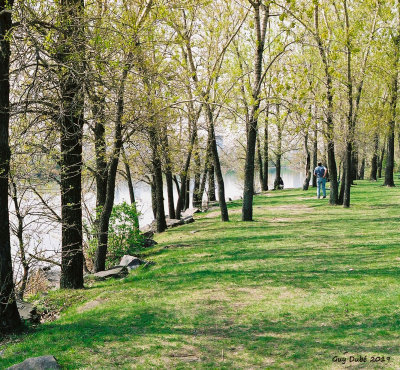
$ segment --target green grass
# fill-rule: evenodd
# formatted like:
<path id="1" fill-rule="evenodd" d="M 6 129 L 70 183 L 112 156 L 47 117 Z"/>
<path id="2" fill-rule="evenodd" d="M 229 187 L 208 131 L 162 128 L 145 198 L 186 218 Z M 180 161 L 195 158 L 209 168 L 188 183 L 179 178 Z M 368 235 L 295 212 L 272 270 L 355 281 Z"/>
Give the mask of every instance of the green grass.
<path id="1" fill-rule="evenodd" d="M 330 207 L 328 201 L 315 199 L 314 191 L 288 190 L 255 197 L 254 222 L 246 223 L 240 221 L 241 201 L 229 203 L 231 222 L 221 223 L 218 210 L 199 215 L 195 223 L 171 230 L 155 237 L 160 244 L 147 252 L 146 258 L 156 262 L 155 266 L 137 271 L 122 280 L 97 283 L 84 290 L 52 293 L 48 299 L 57 305 L 71 304 L 57 321 L 47 323 L 19 338 L 17 343 L 7 345 L 0 361 L 0 369 L 17 363 L 28 357 L 53 354 L 64 368 L 106 369 L 111 368 L 244 368 L 300 368 L 309 369 L 344 368 L 331 360 L 334 356 L 347 357 L 354 355 L 391 357 L 390 362 L 354 365 L 363 368 L 400 368 L 400 243 L 399 232 L 400 210 L 400 189 L 382 187 L 380 183 L 359 181 L 352 191 L 352 208 Z"/>

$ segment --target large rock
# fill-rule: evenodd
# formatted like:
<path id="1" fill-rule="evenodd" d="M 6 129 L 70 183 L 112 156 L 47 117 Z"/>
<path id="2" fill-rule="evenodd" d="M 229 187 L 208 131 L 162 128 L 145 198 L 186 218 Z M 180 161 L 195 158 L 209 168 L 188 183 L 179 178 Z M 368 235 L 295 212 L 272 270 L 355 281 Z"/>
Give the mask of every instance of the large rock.
<path id="1" fill-rule="evenodd" d="M 61 369 L 61 368 L 54 357 L 52 356 L 40 356 L 42 357 L 30 358 L 26 359 L 26 360 L 19 364 L 14 365 L 8 368 L 8 370 L 44 370 L 57 369 Z"/>
<path id="2" fill-rule="evenodd" d="M 147 239 L 149 239 L 153 238 L 154 234 L 154 231 L 153 230 L 149 230 L 147 231 L 142 233 L 143 237 Z"/>
<path id="3" fill-rule="evenodd" d="M 117 266 L 108 270 L 99 272 L 93 274 L 94 277 L 99 280 L 103 280 L 109 278 L 118 278 L 126 276 L 128 273 L 128 268 L 125 266 Z"/>
<path id="4" fill-rule="evenodd" d="M 136 269 L 141 265 L 146 263 L 146 262 L 136 257 L 128 255 L 124 255 L 121 260 L 119 266 L 122 266 L 126 267 L 129 271 Z"/>
<path id="5" fill-rule="evenodd" d="M 147 248 L 152 247 L 158 244 L 155 240 L 149 238 L 145 238 L 147 239 L 144 239 L 144 243 L 143 244 L 144 248 Z"/>
<path id="6" fill-rule="evenodd" d="M 37 322 L 40 320 L 40 316 L 38 315 L 36 307 L 30 303 L 19 300 L 17 300 L 17 306 L 21 319 L 26 320 L 33 322 Z"/>
<path id="7" fill-rule="evenodd" d="M 193 223 L 195 221 L 193 217 L 194 216 L 187 216 L 183 218 L 182 219 L 183 223 L 186 224 Z"/>
<path id="8" fill-rule="evenodd" d="M 185 210 L 186 211 L 182 213 L 182 218 L 184 218 L 192 216 L 197 213 L 200 213 L 200 210 L 197 208 L 193 208 L 189 209 Z"/>
<path id="9" fill-rule="evenodd" d="M 183 220 L 179 219 L 171 219 L 167 218 L 166 221 L 167 227 L 170 228 L 176 227 L 184 224 Z"/>

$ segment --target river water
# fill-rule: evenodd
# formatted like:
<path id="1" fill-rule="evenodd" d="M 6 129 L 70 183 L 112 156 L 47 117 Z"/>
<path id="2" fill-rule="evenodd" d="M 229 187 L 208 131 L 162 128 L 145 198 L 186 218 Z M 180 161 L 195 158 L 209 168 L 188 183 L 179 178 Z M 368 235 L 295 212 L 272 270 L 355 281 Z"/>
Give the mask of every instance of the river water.
<path id="1" fill-rule="evenodd" d="M 40 251 L 42 257 L 58 260 L 61 258 L 59 254 L 61 247 L 61 226 L 58 222 L 42 217 L 49 211 L 43 210 L 37 213 L 28 214 L 25 219 L 26 228 L 24 232 L 24 241 L 29 252 L 36 255 Z M 141 228 L 154 220 L 151 203 L 151 189 L 149 185 L 143 182 L 137 182 L 134 187 L 137 206 L 140 213 L 139 222 Z M 226 198 L 239 199 L 243 194 L 243 179 L 239 178 L 237 174 L 233 172 L 228 172 L 224 177 L 225 190 Z M 297 188 L 301 187 L 304 180 L 304 175 L 298 171 L 283 167 L 281 172 L 281 176 L 284 182 L 285 188 Z M 115 203 L 130 202 L 129 193 L 126 183 L 120 182 L 117 186 L 115 196 Z M 18 245 L 18 240 L 13 232 L 11 237 L 12 247 L 12 251 L 14 262 L 15 276 L 19 276 L 21 272 L 21 266 L 17 257 Z M 34 194 L 30 194 L 25 201 L 25 207 L 31 207 L 31 211 L 39 210 L 37 198 Z M 95 202 L 95 196 L 93 193 L 85 194 L 85 200 L 84 215 L 86 209 L 93 209 Z M 51 204 L 55 204 L 55 210 L 59 210 L 59 200 L 58 189 L 54 188 L 48 191 L 52 193 Z M 273 184 L 275 177 L 275 168 L 269 168 L 269 188 L 273 188 Z M 10 220 L 13 228 L 15 226 L 16 218 L 13 214 L 13 204 L 10 202 L 10 207 L 11 215 Z M 165 202 L 165 209 L 168 211 L 166 187 L 164 192 Z M 259 180 L 256 178 L 255 187 L 259 190 Z M 177 201 L 177 193 L 174 185 L 174 200 Z M 207 199 L 206 193 L 203 200 Z M 191 184 L 191 191 L 194 185 Z M 38 263 L 38 265 L 43 265 L 43 263 Z"/>
<path id="2" fill-rule="evenodd" d="M 149 185 L 143 182 L 137 182 L 134 187 L 137 206 L 137 208 L 140 213 L 139 222 L 141 228 L 154 220 L 151 203 L 151 190 Z M 239 199 L 243 194 L 243 179 L 239 178 L 235 172 L 228 172 L 224 177 L 225 190 L 226 198 Z M 283 180 L 285 188 L 301 188 L 304 180 L 304 175 L 298 171 L 293 170 L 284 166 L 281 171 L 281 176 Z M 127 185 L 124 183 L 120 183 L 117 187 L 115 195 L 115 202 L 118 203 L 125 201 L 129 203 L 129 191 Z M 269 168 L 269 188 L 273 188 L 273 184 L 276 172 L 275 168 Z M 168 208 L 166 188 L 164 190 L 164 205 L 167 213 Z M 174 200 L 177 201 L 177 192 L 174 184 Z M 259 180 L 256 178 L 256 190 L 259 186 Z M 207 197 L 205 193 L 203 200 L 206 200 Z M 193 188 L 193 182 L 191 185 L 191 191 Z M 192 199 L 192 194 L 190 194 L 190 199 Z"/>

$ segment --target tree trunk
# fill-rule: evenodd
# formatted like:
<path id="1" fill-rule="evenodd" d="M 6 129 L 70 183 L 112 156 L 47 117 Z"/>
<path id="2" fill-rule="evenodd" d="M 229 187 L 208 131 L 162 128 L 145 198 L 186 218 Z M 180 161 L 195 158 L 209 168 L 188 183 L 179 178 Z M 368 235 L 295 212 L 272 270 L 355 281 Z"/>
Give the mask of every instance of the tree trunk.
<path id="1" fill-rule="evenodd" d="M 204 166 L 202 178 L 200 187 L 199 196 L 199 200 L 201 207 L 202 205 L 203 196 L 205 189 L 206 183 L 208 175 L 208 162 L 207 164 L 208 158 L 206 155 L 206 160 Z"/>
<path id="2" fill-rule="evenodd" d="M 249 120 L 249 126 L 247 132 L 247 141 L 244 174 L 244 190 L 243 195 L 242 218 L 243 221 L 253 221 L 253 207 L 254 185 L 254 168 L 255 152 L 257 132 L 258 118 L 260 103 L 260 90 L 262 82 L 262 64 L 265 41 L 266 31 L 269 15 L 269 5 L 263 5 L 259 2 L 251 2 L 254 12 L 254 21 L 256 32 L 256 52 L 254 62 L 254 81 L 252 93 L 252 97 L 254 102 L 251 108 Z M 261 20 L 260 13 L 260 6 L 264 11 L 264 15 L 263 20 Z"/>
<path id="3" fill-rule="evenodd" d="M 315 121 L 314 129 L 313 144 L 313 169 L 315 169 L 318 165 L 318 128 L 317 121 Z M 317 187 L 317 178 L 316 176 L 312 176 L 312 187 Z"/>
<path id="4" fill-rule="evenodd" d="M 81 197 L 82 149 L 84 102 L 83 81 L 81 80 L 84 70 L 83 66 L 85 43 L 83 17 L 84 5 L 82 0 L 65 0 L 61 5 L 61 32 L 60 39 L 61 45 L 60 60 L 61 64 L 69 66 L 68 68 L 60 68 L 61 79 L 60 83 L 62 112 L 60 120 L 61 130 L 61 181 L 62 247 L 60 288 L 83 288 L 82 214 Z"/>
<path id="5" fill-rule="evenodd" d="M 104 111 L 105 99 L 102 97 L 94 101 L 93 110 L 92 108 L 94 119 L 96 120 L 94 130 L 94 138 L 96 162 L 96 173 L 95 177 L 96 181 L 96 205 L 97 213 L 100 215 L 101 210 L 104 205 L 106 199 L 107 185 L 107 169 L 106 152 L 105 129 L 105 118 Z M 98 225 L 98 216 L 94 224 Z"/>
<path id="6" fill-rule="evenodd" d="M 186 184 L 185 201 L 185 205 L 184 209 L 187 210 L 190 206 L 190 176 L 188 176 L 186 180 Z"/>
<path id="7" fill-rule="evenodd" d="M 179 182 L 176 175 L 174 175 L 173 178 L 174 184 L 175 182 L 176 189 L 178 194 L 180 194 L 180 187 Z"/>
<path id="8" fill-rule="evenodd" d="M 201 207 L 202 194 L 202 192 L 200 196 L 201 176 L 201 163 L 199 150 L 198 145 L 198 141 L 197 139 L 195 144 L 196 148 L 194 155 L 194 160 L 195 164 L 194 171 L 194 178 L 193 199 L 193 208 L 197 208 Z"/>
<path id="9" fill-rule="evenodd" d="M 269 141 L 268 134 L 269 113 L 269 105 L 268 103 L 266 110 L 265 124 L 264 133 L 264 172 L 263 170 L 264 174 L 262 185 L 262 190 L 264 191 L 268 191 L 268 177 L 269 173 L 268 169 L 269 161 L 269 146 L 268 139 Z"/>
<path id="10" fill-rule="evenodd" d="M 257 131 L 257 152 L 258 162 L 259 174 L 260 188 L 262 189 L 264 181 L 263 166 L 262 155 L 261 150 L 261 146 L 260 141 L 259 134 Z"/>
<path id="11" fill-rule="evenodd" d="M 306 133 L 304 137 L 304 143 L 306 155 L 305 175 L 305 179 L 303 185 L 303 190 L 306 191 L 308 190 L 311 176 L 311 170 L 310 172 L 311 162 L 311 157 L 310 152 L 308 148 L 308 133 Z"/>
<path id="12" fill-rule="evenodd" d="M 371 167 L 370 180 L 373 181 L 377 181 L 378 161 L 379 141 L 379 134 L 376 132 L 374 136 L 374 144 L 373 155 L 371 161 Z"/>
<path id="13" fill-rule="evenodd" d="M 110 218 L 114 204 L 116 178 L 120 154 L 123 143 L 122 138 L 122 120 L 124 112 L 124 104 L 125 82 L 127 78 L 129 69 L 129 63 L 124 68 L 121 78 L 121 80 L 117 95 L 118 98 L 114 137 L 114 144 L 112 156 L 108 165 L 106 198 L 100 214 L 97 237 L 98 241 L 94 264 L 94 272 L 104 271 L 107 253 L 109 224 Z"/>
<path id="14" fill-rule="evenodd" d="M 168 203 L 169 218 L 174 219 L 176 218 L 175 213 L 174 197 L 173 192 L 173 177 L 171 171 L 167 170 L 165 174 L 166 180 L 167 189 Z"/>
<path id="15" fill-rule="evenodd" d="M 340 192 L 339 194 L 338 205 L 343 205 L 344 199 L 345 188 L 346 178 L 346 172 L 345 163 L 343 163 L 342 173 L 341 180 Z"/>
<path id="16" fill-rule="evenodd" d="M 228 211 L 227 208 L 225 196 L 225 190 L 223 176 L 219 158 L 215 135 L 214 123 L 213 116 L 210 105 L 206 102 L 205 107 L 206 107 L 207 119 L 210 142 L 210 148 L 214 165 L 215 172 L 217 180 L 218 186 L 218 199 L 221 212 L 221 221 L 229 221 Z"/>
<path id="17" fill-rule="evenodd" d="M 152 161 L 154 174 L 155 186 L 155 198 L 157 207 L 156 212 L 156 230 L 160 233 L 166 230 L 167 226 L 166 224 L 164 204 L 163 189 L 163 185 L 162 168 L 160 156 L 159 151 L 159 140 L 157 132 L 155 127 L 150 127 L 149 130 L 150 143 L 152 150 Z"/>
<path id="18" fill-rule="evenodd" d="M 12 179 L 10 182 L 11 192 L 11 196 L 14 206 L 16 216 L 18 221 L 18 225 L 16 231 L 16 235 L 18 240 L 19 252 L 20 261 L 23 268 L 23 274 L 21 279 L 19 288 L 17 294 L 17 298 L 23 301 L 24 294 L 26 287 L 28 279 L 29 271 L 29 264 L 26 258 L 26 253 L 24 241 L 23 237 L 24 227 L 24 217 L 21 213 L 20 207 L 20 203 L 18 201 L 17 187 L 15 182 Z"/>
<path id="19" fill-rule="evenodd" d="M 15 299 L 11 253 L 9 221 L 8 194 L 8 179 L 10 166 L 9 127 L 9 100 L 10 90 L 9 79 L 10 57 L 10 39 L 9 35 L 12 25 L 11 12 L 4 11 L 13 7 L 13 0 L 0 0 L 0 107 L 0 333 L 3 333 L 15 330 L 20 326 L 21 322 Z"/>
<path id="20" fill-rule="evenodd" d="M 346 48 L 347 70 L 347 79 L 348 99 L 349 109 L 347 119 L 347 127 L 346 147 L 345 168 L 345 183 L 343 203 L 343 207 L 347 208 L 350 207 L 351 185 L 353 181 L 357 175 L 357 170 L 354 174 L 354 165 L 353 161 L 354 155 L 353 149 L 354 145 L 354 131 L 353 108 L 353 87 L 351 71 L 351 48 L 349 32 L 349 23 L 347 7 L 347 2 L 348 1 L 344 0 L 345 19 L 346 29 Z"/>
<path id="21" fill-rule="evenodd" d="M 136 203 L 134 189 L 131 173 L 130 167 L 125 154 L 123 147 L 122 147 L 124 163 L 125 167 L 125 172 L 127 181 L 130 200 L 131 205 L 135 205 L 136 208 Z"/>
<path id="22" fill-rule="evenodd" d="M 208 198 L 209 202 L 215 202 L 216 200 L 215 181 L 215 169 L 213 164 L 211 164 L 209 165 L 208 174 Z"/>
<path id="23" fill-rule="evenodd" d="M 393 187 L 395 186 L 394 181 L 394 161 L 395 139 L 395 134 L 396 114 L 398 94 L 398 79 L 399 75 L 398 68 L 400 52 L 400 5 L 398 5 L 398 24 L 397 35 L 393 37 L 394 56 L 393 65 L 393 72 L 391 84 L 390 89 L 390 116 L 388 137 L 387 146 L 387 150 L 384 186 Z"/>
<path id="24" fill-rule="evenodd" d="M 139 228 L 139 216 L 137 210 L 135 196 L 133 183 L 131 173 L 130 167 L 125 153 L 124 147 L 122 145 L 122 153 L 125 166 L 125 172 L 128 185 L 130 200 L 130 204 L 134 206 L 136 211 L 135 218 L 134 216 L 136 227 Z"/>
<path id="25" fill-rule="evenodd" d="M 156 190 L 156 186 L 155 177 L 153 174 L 151 184 L 151 196 L 152 210 L 155 221 L 157 217 L 157 209 Z"/>
<path id="26" fill-rule="evenodd" d="M 366 160 L 364 155 L 362 158 L 359 174 L 358 177 L 360 180 L 364 180 L 365 174 L 365 168 Z"/>
<path id="27" fill-rule="evenodd" d="M 352 176 L 352 185 L 354 185 L 354 181 L 358 180 L 359 178 L 358 174 L 359 160 L 359 154 L 357 146 L 353 143 L 352 154 L 351 162 L 352 164 L 352 172 L 351 170 Z M 353 123 L 353 129 L 355 128 Z M 355 136 L 354 134 L 353 137 Z"/>
<path id="28" fill-rule="evenodd" d="M 326 132 L 327 146 L 328 168 L 328 173 L 330 181 L 330 204 L 334 205 L 338 204 L 338 193 L 337 170 L 335 155 L 334 133 L 333 112 L 334 107 L 333 104 L 333 92 L 332 77 L 325 49 L 319 34 L 319 10 L 318 3 L 315 7 L 314 17 L 315 17 L 316 38 L 320 55 L 323 63 L 326 81 L 326 94 L 328 102 L 326 116 Z"/>
<path id="29" fill-rule="evenodd" d="M 381 150 L 381 154 L 378 161 L 378 178 L 382 178 L 382 176 L 383 164 L 386 153 L 386 147 L 387 141 L 385 137 L 384 143 Z"/>
<path id="30" fill-rule="evenodd" d="M 166 132 L 163 133 L 163 138 L 162 142 L 164 154 L 165 164 L 165 173 L 167 189 L 168 205 L 169 219 L 175 219 L 175 209 L 173 189 L 173 184 L 172 165 L 171 161 L 169 148 L 168 137 Z"/>
<path id="31" fill-rule="evenodd" d="M 281 177 L 281 168 L 282 146 L 282 127 L 280 119 L 280 106 L 281 105 L 277 104 L 277 141 L 276 162 L 276 176 L 274 182 L 274 190 L 279 190 L 280 183 Z"/>

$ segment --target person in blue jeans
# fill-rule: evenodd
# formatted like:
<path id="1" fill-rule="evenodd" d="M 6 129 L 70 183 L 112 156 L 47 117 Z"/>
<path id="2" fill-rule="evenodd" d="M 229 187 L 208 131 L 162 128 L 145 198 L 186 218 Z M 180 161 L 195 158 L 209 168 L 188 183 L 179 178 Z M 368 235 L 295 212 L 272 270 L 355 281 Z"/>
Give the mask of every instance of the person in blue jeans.
<path id="1" fill-rule="evenodd" d="M 324 167 L 321 162 L 318 162 L 318 166 L 314 169 L 314 174 L 317 178 L 317 197 L 319 200 L 320 196 L 320 192 L 322 186 L 323 198 L 326 198 L 326 182 L 327 168 Z"/>

